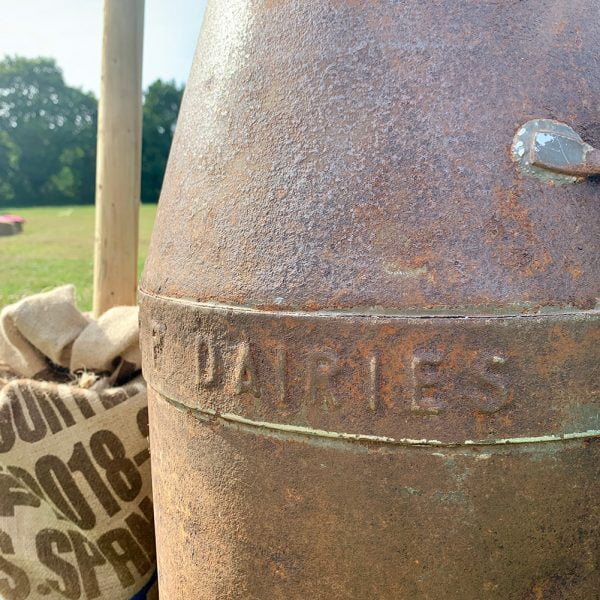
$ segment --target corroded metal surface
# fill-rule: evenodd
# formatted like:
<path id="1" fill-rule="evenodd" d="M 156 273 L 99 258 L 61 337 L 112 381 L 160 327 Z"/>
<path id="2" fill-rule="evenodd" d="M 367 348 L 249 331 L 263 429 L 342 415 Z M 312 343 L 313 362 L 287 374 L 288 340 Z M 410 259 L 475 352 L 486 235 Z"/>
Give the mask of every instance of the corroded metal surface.
<path id="1" fill-rule="evenodd" d="M 179 411 L 153 391 L 150 417 L 158 550 L 161 596 L 169 599 L 304 600 L 414 600 L 592 600 L 600 589 L 598 514 L 600 491 L 600 449 L 596 440 L 505 449 L 406 449 L 263 435 L 214 422 L 206 425 L 189 413 Z"/>
<path id="2" fill-rule="evenodd" d="M 447 444 L 514 438 L 536 438 L 566 434 L 600 434 L 600 321 L 595 314 L 520 317 L 420 318 L 250 311 L 144 296 L 142 319 L 144 358 L 149 384 L 181 405 L 208 414 L 227 414 L 254 422 L 392 440 L 425 440 Z"/>
<path id="3" fill-rule="evenodd" d="M 524 123 L 567 123 L 580 143 L 599 146 L 600 58 L 597 51 L 600 0 L 460 1 L 381 0 L 210 0 L 195 63 L 186 91 L 142 285 L 141 331 L 145 374 L 150 384 L 151 437 L 161 597 L 168 599 L 302 599 L 587 600 L 600 596 L 600 388 L 600 322 L 597 305 L 600 289 L 598 183 L 591 179 L 556 187 L 520 171 L 510 145 Z"/>
<path id="4" fill-rule="evenodd" d="M 521 176 L 510 158 L 510 143 L 519 126 L 533 118 L 552 118 L 570 124 L 591 146 L 599 146 L 600 54 L 597 47 L 599 0 L 531 0 L 524 2 L 453 0 L 351 0 L 209 1 L 196 60 L 188 83 L 163 190 L 144 286 L 169 296 L 256 306 L 297 308 L 426 307 L 573 305 L 591 309 L 600 293 L 598 185 L 551 187 Z"/>

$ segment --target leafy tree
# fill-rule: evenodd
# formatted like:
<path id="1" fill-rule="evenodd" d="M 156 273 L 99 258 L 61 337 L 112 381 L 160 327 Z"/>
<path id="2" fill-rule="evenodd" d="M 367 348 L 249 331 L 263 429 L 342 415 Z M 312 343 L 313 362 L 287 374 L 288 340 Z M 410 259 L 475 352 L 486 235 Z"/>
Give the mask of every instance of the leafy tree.
<path id="1" fill-rule="evenodd" d="M 0 161 L 0 181 L 4 183 L 0 190 L 0 201 L 7 199 L 18 205 L 27 205 L 61 203 L 79 203 L 93 201 L 94 187 L 97 103 L 93 95 L 66 85 L 61 71 L 53 59 L 41 58 L 6 57 L 0 64 L 0 148 L 4 148 L 10 170 Z"/>
<path id="2" fill-rule="evenodd" d="M 142 168 L 141 194 L 143 202 L 157 202 L 160 192 L 164 173 L 171 144 L 184 87 L 178 87 L 174 81 L 164 82 L 159 79 L 150 85 L 145 94 L 143 111 Z"/>
<path id="3" fill-rule="evenodd" d="M 43 58 L 5 57 L 0 63 L 0 208 L 9 204 L 19 206 L 58 204 L 81 204 L 94 202 L 97 122 L 97 99 L 91 94 L 65 84 L 62 72 L 53 59 Z M 146 90 L 143 113 L 142 174 L 142 199 L 146 202 L 156 202 L 159 195 L 183 90 L 174 83 L 157 80 Z"/>
<path id="4" fill-rule="evenodd" d="M 7 133 L 0 130 L 0 202 L 2 199 L 10 201 L 14 199 L 14 191 L 12 185 L 15 175 L 14 171 L 18 160 L 19 155 L 18 150 Z"/>

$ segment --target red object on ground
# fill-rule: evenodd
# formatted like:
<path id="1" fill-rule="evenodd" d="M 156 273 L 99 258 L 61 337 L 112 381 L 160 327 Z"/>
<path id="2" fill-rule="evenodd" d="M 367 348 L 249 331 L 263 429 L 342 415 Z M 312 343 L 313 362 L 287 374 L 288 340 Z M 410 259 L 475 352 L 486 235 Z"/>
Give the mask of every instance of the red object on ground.
<path id="1" fill-rule="evenodd" d="M 4 214 L 0 215 L 0 222 L 15 223 L 24 223 L 25 219 L 17 215 L 11 214 Z"/>
<path id="2" fill-rule="evenodd" d="M 17 215 L 11 214 L 0 214 L 0 235 L 4 236 L 9 235 L 13 235 L 19 233 L 23 230 L 23 224 L 25 223 L 25 219 Z"/>

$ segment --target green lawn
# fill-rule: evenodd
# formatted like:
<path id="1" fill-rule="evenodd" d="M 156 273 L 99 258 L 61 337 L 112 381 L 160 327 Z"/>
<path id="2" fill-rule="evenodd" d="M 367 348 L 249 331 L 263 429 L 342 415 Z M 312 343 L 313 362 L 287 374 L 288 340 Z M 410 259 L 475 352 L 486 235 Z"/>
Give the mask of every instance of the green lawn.
<path id="1" fill-rule="evenodd" d="M 94 206 L 70 206 L 2 210 L 22 215 L 26 220 L 23 233 L 14 236 L 0 237 L 0 307 L 13 302 L 26 295 L 47 290 L 62 284 L 71 283 L 76 286 L 79 308 L 90 311 L 92 303 L 94 214 Z M 139 263 L 140 273 L 144 261 L 157 205 L 142 205 L 140 215 L 140 244 Z"/>

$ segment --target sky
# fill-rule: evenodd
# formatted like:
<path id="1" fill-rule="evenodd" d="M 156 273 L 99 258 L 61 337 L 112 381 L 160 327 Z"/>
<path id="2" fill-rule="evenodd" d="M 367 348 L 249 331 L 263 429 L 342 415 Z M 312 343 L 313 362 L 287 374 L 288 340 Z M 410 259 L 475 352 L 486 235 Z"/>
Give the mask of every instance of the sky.
<path id="1" fill-rule="evenodd" d="M 0 59 L 6 55 L 20 55 L 28 57 L 46 56 L 54 58 L 63 71 L 67 84 L 98 94 L 100 81 L 103 0 L 0 0 Z M 187 80 L 204 11 L 206 0 L 145 0 L 145 11 L 143 82 L 144 89 L 157 78 L 183 83 Z"/>

